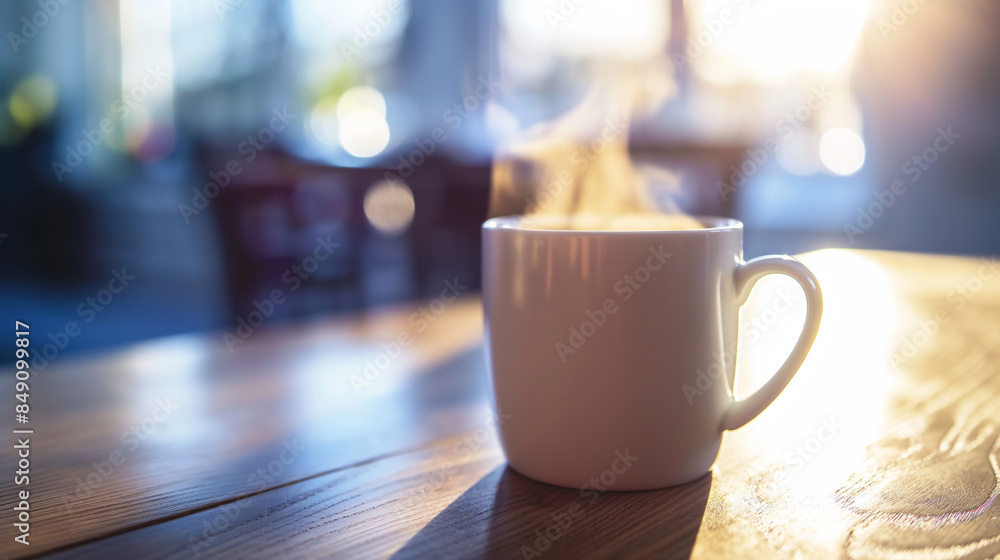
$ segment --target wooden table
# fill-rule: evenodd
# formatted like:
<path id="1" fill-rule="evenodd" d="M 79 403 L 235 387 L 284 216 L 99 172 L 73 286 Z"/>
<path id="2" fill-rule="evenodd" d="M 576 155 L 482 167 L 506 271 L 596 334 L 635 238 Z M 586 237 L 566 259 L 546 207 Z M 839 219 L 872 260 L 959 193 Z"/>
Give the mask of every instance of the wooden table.
<path id="1" fill-rule="evenodd" d="M 728 434 L 713 473 L 685 486 L 649 492 L 607 493 L 592 502 L 575 491 L 534 483 L 507 469 L 499 447 L 489 404 L 478 299 L 449 303 L 422 332 L 410 318 L 417 306 L 339 320 L 261 330 L 231 355 L 219 335 L 174 337 L 87 359 L 59 361 L 32 379 L 30 547 L 13 542 L 13 476 L 2 476 L 3 556 L 73 558 L 586 558 L 997 558 L 1000 545 L 1000 263 L 970 259 L 829 250 L 805 255 L 826 292 L 826 313 L 819 338 L 803 369 L 773 406 L 744 429 Z M 742 356 L 737 393 L 746 394 L 783 358 L 803 318 L 802 297 L 776 277 L 760 287 L 743 318 L 755 339 Z M 578 505 L 580 514 L 559 528 L 560 513 Z M 413 343 L 397 352 L 390 343 L 404 332 Z M 2 463 L 13 473 L 12 443 L 4 446 Z M 4 418 L 13 418 L 12 398 L 4 398 Z M 370 380 L 358 383 L 368 360 Z"/>

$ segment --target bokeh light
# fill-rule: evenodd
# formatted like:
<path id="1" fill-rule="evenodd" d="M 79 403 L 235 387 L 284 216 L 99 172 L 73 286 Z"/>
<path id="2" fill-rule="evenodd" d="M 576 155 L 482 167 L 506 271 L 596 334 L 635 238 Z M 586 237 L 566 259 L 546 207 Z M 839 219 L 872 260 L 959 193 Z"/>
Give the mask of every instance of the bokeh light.
<path id="1" fill-rule="evenodd" d="M 338 118 L 343 119 L 350 115 L 353 111 L 368 109 L 372 110 L 380 116 L 384 118 L 386 113 L 386 103 L 382 94 L 375 88 L 364 86 L 354 87 L 344 92 L 337 103 L 337 114 Z"/>
<path id="2" fill-rule="evenodd" d="M 779 164 L 786 170 L 797 175 L 806 176 L 821 170 L 822 166 L 819 155 L 817 136 L 811 130 L 804 128 L 796 131 L 780 141 L 778 150 L 776 154 Z"/>
<path id="3" fill-rule="evenodd" d="M 338 132 L 337 115 L 336 111 L 337 103 L 336 99 L 332 97 L 325 97 L 316 104 L 310 114 L 308 125 L 313 136 L 326 147 L 335 147 L 339 145 Z"/>
<path id="4" fill-rule="evenodd" d="M 414 198 L 410 189 L 404 184 L 398 181 L 387 181 L 377 183 L 371 186 L 365 196 L 363 205 L 365 214 L 371 225 L 380 232 L 390 235 L 399 235 L 408 229 L 413 219 L 415 208 Z"/>
<path id="5" fill-rule="evenodd" d="M 378 90 L 368 87 L 355 87 L 345 92 L 340 98 L 337 104 L 338 130 L 338 138 L 341 145 L 351 155 L 365 158 L 377 155 L 389 144 L 390 132 L 385 116 L 386 106 L 384 98 Z"/>
<path id="6" fill-rule="evenodd" d="M 839 175 L 850 175 L 858 171 L 864 165 L 866 154 L 864 142 L 856 132 L 846 128 L 835 128 L 824 133 L 820 141 L 820 157 L 825 167 L 830 171 Z"/>
<path id="7" fill-rule="evenodd" d="M 19 82 L 15 87 L 11 95 L 8 106 L 12 118 L 21 128 L 28 129 L 47 120 L 51 115 L 57 102 L 57 95 L 56 88 L 51 79 L 42 75 L 32 75 Z"/>

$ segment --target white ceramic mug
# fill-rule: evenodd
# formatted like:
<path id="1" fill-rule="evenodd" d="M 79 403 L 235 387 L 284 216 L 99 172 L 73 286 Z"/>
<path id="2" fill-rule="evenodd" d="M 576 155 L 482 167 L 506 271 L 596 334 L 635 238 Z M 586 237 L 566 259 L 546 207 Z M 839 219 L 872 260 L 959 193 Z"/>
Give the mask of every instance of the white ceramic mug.
<path id="1" fill-rule="evenodd" d="M 804 360 L 818 331 L 822 309 L 821 291 L 815 276 L 800 262 L 788 256 L 771 256 L 742 261 L 742 223 L 731 219 L 698 217 L 705 229 L 681 230 L 618 231 L 552 229 L 536 218 L 508 217 L 488 220 L 483 226 L 483 291 L 488 357 L 496 405 L 506 419 L 500 427 L 501 442 L 510 466 L 527 477 L 551 484 L 582 489 L 602 480 L 612 490 L 652 489 L 687 483 L 707 473 L 716 459 L 724 431 L 737 429 L 761 413 L 787 385 Z M 803 330 L 788 359 L 766 384 L 750 397 L 736 401 L 733 396 L 740 310 L 758 279 L 773 273 L 789 275 L 801 285 L 806 295 L 807 313 Z M 698 382 L 699 372 L 711 372 L 710 383 Z M 684 388 L 699 387 L 695 396 Z"/>

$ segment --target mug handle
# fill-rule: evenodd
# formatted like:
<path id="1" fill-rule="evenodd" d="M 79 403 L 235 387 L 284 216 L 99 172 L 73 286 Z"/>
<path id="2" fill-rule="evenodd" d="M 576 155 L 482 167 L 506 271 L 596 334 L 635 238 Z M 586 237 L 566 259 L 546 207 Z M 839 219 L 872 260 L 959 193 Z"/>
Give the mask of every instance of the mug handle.
<path id="1" fill-rule="evenodd" d="M 746 302 L 755 283 L 768 274 L 781 274 L 789 276 L 799 284 L 805 293 L 807 304 L 805 323 L 798 339 L 787 359 L 772 377 L 760 388 L 747 398 L 732 402 L 722 422 L 722 430 L 734 430 L 741 427 L 757 416 L 774 401 L 790 381 L 802 364 L 816 337 L 819 329 L 823 305 L 822 293 L 815 275 L 801 262 L 789 256 L 765 256 L 739 264 L 735 271 L 735 286 L 738 304 L 741 308 Z"/>

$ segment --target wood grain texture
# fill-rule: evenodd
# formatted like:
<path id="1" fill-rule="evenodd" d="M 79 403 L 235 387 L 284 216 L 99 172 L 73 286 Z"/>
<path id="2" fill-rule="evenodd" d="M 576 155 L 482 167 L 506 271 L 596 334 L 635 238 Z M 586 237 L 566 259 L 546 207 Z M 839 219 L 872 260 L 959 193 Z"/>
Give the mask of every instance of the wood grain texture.
<path id="1" fill-rule="evenodd" d="M 481 367 L 481 313 L 477 299 L 450 304 L 422 331 L 410 321 L 412 306 L 324 324 L 295 326 L 256 333 L 245 346 L 230 354 L 219 336 L 179 337 L 143 345 L 105 357 L 54 363 L 32 378 L 32 543 L 28 548 L 4 538 L 0 553 L 13 557 L 39 553 L 192 512 L 221 501 L 312 476 L 387 453 L 418 446 L 476 426 L 472 419 L 485 414 L 486 379 L 466 374 Z M 412 343 L 357 392 L 351 381 L 383 353 L 382 342 L 395 340 L 401 332 L 411 334 Z M 0 509 L 10 511 L 14 504 L 13 478 L 4 477 Z M 286 445 L 306 448 L 294 462 L 280 461 Z M 3 464 L 13 465 L 13 448 L 4 446 Z M 2 413 L 13 418 L 13 404 L 5 399 Z"/>
<path id="2" fill-rule="evenodd" d="M 248 362 L 181 345 L 159 367 L 135 359 L 151 347 L 66 366 L 70 383 L 49 386 L 48 443 L 39 438 L 40 496 L 31 554 L 59 548 L 59 558 L 147 557 L 152 558 L 776 558 L 921 559 L 996 558 L 1000 550 L 1000 263 L 975 259 L 845 251 L 823 251 L 803 257 L 820 278 L 828 305 L 819 337 L 801 371 L 778 400 L 746 428 L 728 433 L 713 473 L 685 486 L 649 492 L 583 492 L 535 483 L 506 468 L 497 443 L 496 422 L 487 409 L 476 302 L 469 302 L 412 350 L 426 358 L 405 358 L 372 392 L 348 397 L 322 388 L 338 371 L 332 364 L 359 363 L 344 356 L 359 339 L 369 351 L 394 336 L 406 309 L 359 328 L 364 319 L 261 335 Z M 803 315 L 803 299 L 780 278 L 768 279 L 759 286 L 745 312 L 737 394 L 747 394 L 767 378 L 791 346 Z M 57 499 L 73 488 L 72 478 L 113 445 L 123 429 L 149 411 L 142 398 L 167 388 L 177 391 L 189 409 L 180 409 L 93 496 L 79 500 L 71 515 Z M 248 485 L 248 478 L 278 461 L 281 472 L 265 484 Z M 282 446 L 292 436 L 303 449 L 285 465 Z M 4 482 L 4 507 L 9 511 L 10 482 Z M 25 556 L 6 541 L 3 553 Z"/>
<path id="3" fill-rule="evenodd" d="M 492 428 L 483 427 L 489 437 L 459 436 L 447 439 L 430 448 L 347 469 L 179 519 L 67 551 L 57 558 L 116 558 L 141 548 L 150 552 L 150 558 L 187 558 L 192 556 L 246 558 L 364 558 L 371 557 L 460 559 L 472 557 L 515 558 L 527 553 L 558 557 L 614 557 L 686 555 L 693 547 L 711 485 L 711 474 L 685 486 L 650 492 L 609 492 L 583 496 L 579 491 L 538 484 L 506 468 Z"/>

